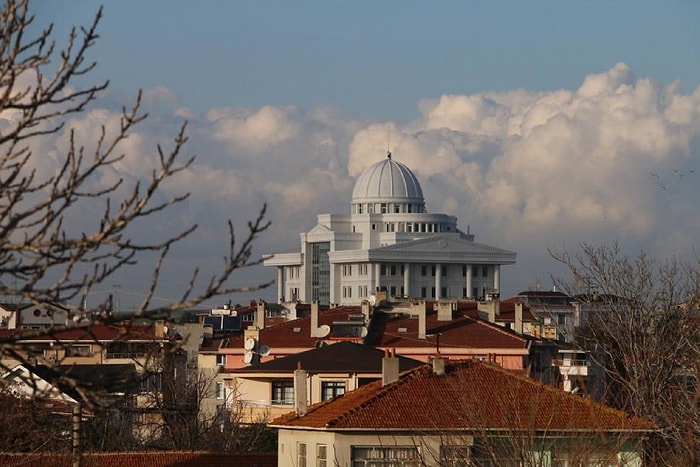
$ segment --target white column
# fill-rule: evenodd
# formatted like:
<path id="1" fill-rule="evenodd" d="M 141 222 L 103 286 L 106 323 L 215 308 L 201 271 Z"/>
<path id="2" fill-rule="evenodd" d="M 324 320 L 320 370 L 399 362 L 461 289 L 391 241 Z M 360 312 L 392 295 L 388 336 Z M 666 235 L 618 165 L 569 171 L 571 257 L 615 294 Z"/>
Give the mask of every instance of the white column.
<path id="1" fill-rule="evenodd" d="M 341 281 L 336 282 L 336 268 L 341 267 L 333 263 L 329 263 L 329 282 L 330 280 L 329 289 L 329 304 L 336 304 L 341 302 L 335 297 L 340 297 L 340 290 L 343 284 L 342 285 Z M 337 275 L 340 276 L 340 274 Z"/>
<path id="2" fill-rule="evenodd" d="M 437 263 L 435 266 L 435 298 L 436 300 L 441 298 L 441 264 Z"/>
<path id="3" fill-rule="evenodd" d="M 496 264 L 498 265 L 494 265 L 493 284 L 494 289 L 495 289 L 500 292 L 500 265 Z"/>
<path id="4" fill-rule="evenodd" d="M 409 286 L 410 282 L 410 263 L 405 263 L 404 266 L 403 285 L 404 283 L 404 295 L 410 297 L 410 290 Z"/>
<path id="5" fill-rule="evenodd" d="M 278 266 L 277 271 L 277 297 L 278 302 L 282 300 L 284 296 L 285 292 L 284 291 L 285 287 L 284 280 L 284 267 L 282 266 Z"/>
<path id="6" fill-rule="evenodd" d="M 466 297 L 469 298 L 473 298 L 472 295 L 472 265 L 470 264 L 466 264 Z"/>

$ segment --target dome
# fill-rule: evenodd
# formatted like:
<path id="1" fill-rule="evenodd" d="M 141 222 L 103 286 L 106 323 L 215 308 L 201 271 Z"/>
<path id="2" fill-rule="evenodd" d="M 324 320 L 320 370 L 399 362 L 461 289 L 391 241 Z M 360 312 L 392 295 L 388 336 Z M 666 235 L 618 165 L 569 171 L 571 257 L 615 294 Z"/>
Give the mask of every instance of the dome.
<path id="1" fill-rule="evenodd" d="M 390 152 L 387 158 L 375 164 L 363 172 L 358 178 L 353 189 L 352 198 L 352 203 L 373 202 L 406 202 L 424 205 L 424 199 L 422 190 L 417 178 L 409 168 L 402 164 L 393 160 Z"/>

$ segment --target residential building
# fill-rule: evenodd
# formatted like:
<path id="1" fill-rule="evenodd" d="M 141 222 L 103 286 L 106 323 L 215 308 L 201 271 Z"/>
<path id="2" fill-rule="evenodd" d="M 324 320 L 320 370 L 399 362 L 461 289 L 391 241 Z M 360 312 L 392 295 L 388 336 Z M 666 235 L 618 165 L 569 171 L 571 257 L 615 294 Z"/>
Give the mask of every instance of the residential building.
<path id="1" fill-rule="evenodd" d="M 338 397 L 363 385 L 382 379 L 385 352 L 363 344 L 347 341 L 340 341 L 300 353 L 232 370 L 225 370 L 220 373 L 221 388 L 216 392 L 217 400 L 220 404 L 225 403 L 228 409 L 239 414 L 243 421 L 268 421 L 274 417 L 288 412 L 294 408 L 295 397 L 294 384 L 294 372 L 299 368 L 306 369 L 305 400 L 307 405 Z M 395 363 L 395 374 L 422 365 L 422 362 L 401 356 L 397 356 L 390 361 Z"/>
<path id="2" fill-rule="evenodd" d="M 431 363 L 386 380 L 368 384 L 337 398 L 308 407 L 300 404 L 295 410 L 272 421 L 270 425 L 278 429 L 278 466 L 323 465 L 391 465 L 414 466 L 473 465 L 615 465 L 641 466 L 643 447 L 646 438 L 656 433 L 657 428 L 651 421 L 630 417 L 622 412 L 534 381 L 492 364 L 473 360 L 452 363 L 437 355 Z M 304 370 L 297 370 L 297 381 L 304 381 Z"/>
<path id="3" fill-rule="evenodd" d="M 356 305 L 371 298 L 379 291 L 385 291 L 388 297 L 412 297 L 434 300 L 446 298 L 483 298 L 489 292 L 500 290 L 501 266 L 515 263 L 516 253 L 476 242 L 468 226 L 466 233 L 459 229 L 456 217 L 448 214 L 428 213 L 421 186 L 415 174 L 405 165 L 396 161 L 389 152 L 387 158 L 374 164 L 359 176 L 353 189 L 349 215 L 335 214 L 319 214 L 316 227 L 301 235 L 301 247 L 299 251 L 268 255 L 263 264 L 277 268 L 277 294 L 279 302 L 310 302 L 314 299 L 322 304 Z"/>

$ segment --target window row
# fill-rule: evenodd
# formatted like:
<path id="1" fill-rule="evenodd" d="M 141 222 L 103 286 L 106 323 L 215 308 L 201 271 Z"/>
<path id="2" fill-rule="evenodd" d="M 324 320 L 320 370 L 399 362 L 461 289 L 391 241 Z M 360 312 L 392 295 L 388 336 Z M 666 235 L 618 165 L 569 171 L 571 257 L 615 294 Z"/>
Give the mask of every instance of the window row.
<path id="1" fill-rule="evenodd" d="M 291 267 L 287 267 L 287 278 L 290 279 L 298 279 L 300 278 L 300 274 L 301 268 L 300 266 L 289 266 Z"/>
<path id="2" fill-rule="evenodd" d="M 272 397 L 271 401 L 273 405 L 294 405 L 294 389 L 293 380 L 278 380 L 272 382 Z M 346 381 L 321 381 L 321 396 L 323 401 L 339 397 L 344 395 L 346 390 Z"/>
<path id="3" fill-rule="evenodd" d="M 421 213 L 425 212 L 424 206 L 420 204 L 404 203 L 355 203 L 352 207 L 352 214 L 369 214 L 380 213 L 384 214 L 391 213 Z"/>

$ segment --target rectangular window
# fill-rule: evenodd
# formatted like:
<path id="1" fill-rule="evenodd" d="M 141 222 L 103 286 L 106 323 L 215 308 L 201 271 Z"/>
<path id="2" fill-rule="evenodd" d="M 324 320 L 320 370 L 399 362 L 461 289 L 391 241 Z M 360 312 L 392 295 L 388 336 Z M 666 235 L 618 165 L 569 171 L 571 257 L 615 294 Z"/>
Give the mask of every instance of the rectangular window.
<path id="1" fill-rule="evenodd" d="M 459 467 L 467 467 L 471 465 L 471 450 L 470 446 L 462 445 L 440 445 L 440 466 Z"/>
<path id="2" fill-rule="evenodd" d="M 432 287 L 431 290 L 431 298 L 435 298 L 435 294 L 436 290 L 435 287 Z"/>
<path id="3" fill-rule="evenodd" d="M 431 268 L 431 275 L 434 276 L 436 275 L 436 267 L 433 265 Z"/>
<path id="4" fill-rule="evenodd" d="M 300 467 L 306 467 L 307 454 L 306 447 L 306 443 L 297 442 L 297 466 Z"/>
<path id="5" fill-rule="evenodd" d="M 423 465 L 418 451 L 418 447 L 414 446 L 394 446 L 390 447 L 372 446 L 351 446 L 351 460 L 352 466 L 393 466 L 410 467 Z"/>
<path id="6" fill-rule="evenodd" d="M 427 274 L 427 268 L 424 264 L 422 267 L 421 265 L 421 274 L 422 276 L 426 276 Z"/>
<path id="7" fill-rule="evenodd" d="M 395 297 L 396 295 L 396 286 L 391 286 L 390 289 L 390 296 Z"/>
<path id="8" fill-rule="evenodd" d="M 219 381 L 217 381 L 215 387 L 216 395 L 216 399 L 224 399 L 224 386 L 223 382 Z"/>
<path id="9" fill-rule="evenodd" d="M 381 209 L 381 213 L 387 213 L 387 203 L 381 203 L 380 207 Z"/>
<path id="10" fill-rule="evenodd" d="M 321 384 L 321 390 L 322 400 L 327 400 L 335 398 L 341 396 L 345 394 L 345 381 L 323 381 Z"/>
<path id="11" fill-rule="evenodd" d="M 482 269 L 482 276 L 484 277 L 488 277 L 488 266 L 483 266 Z"/>
<path id="12" fill-rule="evenodd" d="M 380 267 L 380 275 L 386 275 L 387 271 L 386 265 L 382 264 Z"/>
<path id="13" fill-rule="evenodd" d="M 317 467 L 326 467 L 327 465 L 327 445 L 325 444 L 317 444 L 316 455 L 317 463 Z"/>
<path id="14" fill-rule="evenodd" d="M 217 354 L 216 357 L 216 364 L 219 366 L 225 366 L 226 362 L 226 355 L 222 354 Z"/>
<path id="15" fill-rule="evenodd" d="M 421 298 L 426 298 L 426 295 L 427 291 L 426 287 L 421 287 Z"/>
<path id="16" fill-rule="evenodd" d="M 467 268 L 466 266 L 462 266 L 462 276 L 465 277 L 466 277 L 467 273 Z"/>
<path id="17" fill-rule="evenodd" d="M 473 277 L 477 277 L 478 275 L 478 266 L 474 265 L 472 267 L 472 275 Z"/>
<path id="18" fill-rule="evenodd" d="M 400 213 L 401 207 L 401 205 L 399 204 L 394 204 L 394 213 Z"/>
<path id="19" fill-rule="evenodd" d="M 396 265 L 391 265 L 390 268 L 390 274 L 393 276 L 397 275 L 396 274 Z"/>
<path id="20" fill-rule="evenodd" d="M 272 404 L 277 405 L 294 405 L 294 386 L 292 380 L 280 380 L 278 381 L 272 381 Z"/>
<path id="21" fill-rule="evenodd" d="M 442 266 L 441 269 L 441 273 L 442 277 L 446 277 L 447 275 L 447 268 L 446 266 Z"/>
<path id="22" fill-rule="evenodd" d="M 441 297 L 444 298 L 448 296 L 447 289 L 447 287 L 441 287 Z"/>

